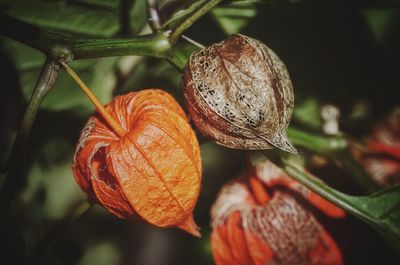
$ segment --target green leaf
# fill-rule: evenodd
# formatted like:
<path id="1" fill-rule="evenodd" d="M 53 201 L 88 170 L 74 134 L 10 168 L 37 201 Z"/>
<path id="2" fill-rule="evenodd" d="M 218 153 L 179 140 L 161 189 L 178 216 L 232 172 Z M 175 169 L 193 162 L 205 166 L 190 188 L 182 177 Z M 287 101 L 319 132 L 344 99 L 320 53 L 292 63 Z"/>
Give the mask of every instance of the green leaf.
<path id="1" fill-rule="evenodd" d="M 383 43 L 391 27 L 391 23 L 394 24 L 393 21 L 397 21 L 394 19 L 397 15 L 397 10 L 393 8 L 369 8 L 371 9 L 366 9 L 362 12 L 365 18 L 366 22 L 369 26 L 375 38 L 378 43 Z"/>
<path id="2" fill-rule="evenodd" d="M 304 170 L 302 166 L 292 158 L 285 157 L 287 158 L 283 158 L 284 168 L 289 175 L 304 185 L 320 195 L 343 209 L 354 216 L 365 222 L 375 229 L 395 248 L 400 252 L 400 186 L 393 187 L 385 190 L 380 191 L 369 196 L 351 196 L 340 192 L 334 189 L 329 187 L 323 183 L 317 178 Z"/>
<path id="3" fill-rule="evenodd" d="M 79 264 L 82 265 L 92 264 L 101 265 L 106 265 L 121 264 L 121 259 L 119 249 L 116 245 L 111 242 L 104 241 L 102 242 L 97 242 L 86 249 L 84 255 Z"/>
<path id="4" fill-rule="evenodd" d="M 32 209 L 41 212 L 43 219 L 56 219 L 61 218 L 67 214 L 68 210 L 86 197 L 79 187 L 76 183 L 72 174 L 71 165 L 71 160 L 72 154 L 68 153 L 68 157 L 63 158 L 63 161 L 55 164 L 52 163 L 49 167 L 42 167 L 36 160 L 30 169 L 29 174 L 27 178 L 28 184 L 21 194 L 22 202 Z M 60 148 L 64 148 L 67 143 L 66 141 L 62 142 L 49 141 L 44 148 L 48 149 L 51 144 L 53 149 Z M 41 191 L 45 193 L 46 199 L 41 203 L 39 203 Z"/>
<path id="5" fill-rule="evenodd" d="M 21 19 L 54 31 L 76 35 L 81 34 L 85 36 L 99 36 L 106 37 L 114 34 L 119 30 L 118 6 L 120 1 L 96 0 L 56 1 L 18 1 L 8 1 L 6 12 Z M 115 76 L 115 68 L 118 58 L 106 58 L 95 60 L 87 60 L 72 63 L 72 66 L 93 91 L 102 103 L 107 103 L 111 98 L 116 83 Z M 20 74 L 20 82 L 23 96 L 25 100 L 29 99 L 45 57 L 41 52 L 17 42 L 7 39 L 1 38 L 3 48 L 11 58 Z M 69 76 L 61 74 L 55 88 L 47 97 L 43 103 L 42 108 L 49 110 L 61 110 L 73 108 L 85 113 L 94 111 L 92 105 L 76 86 Z M 133 32 L 140 31 L 146 23 L 145 0 L 136 0 L 130 11 Z"/>
<path id="6" fill-rule="evenodd" d="M 104 104 L 109 102 L 112 97 L 112 92 L 115 87 L 116 81 L 114 73 L 114 67 L 119 58 L 111 57 L 98 60 L 89 60 L 82 62 L 76 62 L 70 65 L 79 70 L 81 78 L 87 83 L 100 102 Z M 58 83 L 56 89 L 45 99 L 43 107 L 46 108 L 50 108 L 54 110 L 57 110 L 73 108 L 82 110 L 86 110 L 90 112 L 94 111 L 94 108 L 92 104 L 86 97 L 72 79 L 66 74 L 62 74 L 60 77 L 60 86 Z M 69 100 L 62 100 L 66 98 Z"/>
<path id="7" fill-rule="evenodd" d="M 146 0 L 136 0 L 133 5 L 129 13 L 131 22 L 131 29 L 133 33 L 140 33 L 140 32 L 147 23 L 147 7 Z"/>
<path id="8" fill-rule="evenodd" d="M 370 225 L 375 227 L 382 235 L 398 249 L 400 250 L 400 186 L 396 186 L 378 192 L 371 195 L 367 197 L 356 197 L 356 198 L 348 196 L 350 201 L 353 205 L 357 206 L 373 218 L 372 220 L 366 220 Z"/>
<path id="9" fill-rule="evenodd" d="M 256 5 L 263 2 L 259 0 L 234 0 L 236 1 L 231 1 L 227 4 L 213 8 L 210 13 L 214 17 L 221 27 L 225 30 L 227 34 L 235 33 L 239 31 L 247 24 L 249 19 L 255 17 L 257 14 L 257 10 Z M 195 1 L 190 5 L 186 8 L 178 11 L 168 20 L 164 23 L 163 27 L 173 24 L 186 17 L 200 8 L 208 2 L 208 0 L 201 0 L 199 1 Z"/>
<path id="10" fill-rule="evenodd" d="M 208 2 L 208 0 L 198 0 L 200 1 L 195 1 L 186 8 L 184 9 L 179 10 L 172 15 L 170 19 L 163 23 L 163 27 L 166 27 L 176 23 L 188 16 L 197 10 Z"/>
<path id="11" fill-rule="evenodd" d="M 55 32 L 73 35 L 78 35 L 105 37 L 109 37 L 115 34 L 119 29 L 118 6 L 116 1 L 110 1 L 107 5 L 107 1 L 94 0 L 86 1 L 31 1 L 16 0 L 7 2 L 5 13 L 18 18 L 27 22 Z"/>
<path id="12" fill-rule="evenodd" d="M 237 0 L 235 1 L 231 1 L 231 3 L 214 8 L 211 12 L 211 14 L 216 21 L 226 34 L 232 34 L 240 32 L 249 22 L 253 18 L 258 14 L 257 9 L 257 4 L 262 2 L 258 0 Z"/>
<path id="13" fill-rule="evenodd" d="M 107 103 L 111 98 L 115 83 L 114 67 L 119 58 L 114 57 L 100 59 L 79 61 L 72 63 L 72 66 L 80 75 L 98 97 L 102 103 Z M 26 101 L 29 99 L 37 79 L 41 66 L 45 60 L 45 56 L 41 53 L 29 47 L 11 40 L 5 40 L 3 47 L 7 53 L 12 59 L 19 73 L 19 80 L 23 96 Z M 70 77 L 65 74 L 61 73 L 55 85 L 55 89 L 51 91 L 42 104 L 42 108 L 49 110 L 61 110 L 71 108 L 75 108 L 86 113 L 94 111 L 92 105 L 86 98 L 75 84 Z M 10 89 L 17 89 L 15 88 L 7 88 Z"/>

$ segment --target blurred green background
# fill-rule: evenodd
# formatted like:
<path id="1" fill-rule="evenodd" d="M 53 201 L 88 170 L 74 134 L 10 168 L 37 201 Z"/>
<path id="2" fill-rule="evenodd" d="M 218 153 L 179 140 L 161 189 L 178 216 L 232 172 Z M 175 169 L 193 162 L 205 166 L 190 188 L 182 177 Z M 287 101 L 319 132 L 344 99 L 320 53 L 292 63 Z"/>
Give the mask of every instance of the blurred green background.
<path id="1" fill-rule="evenodd" d="M 315 132 L 322 132 L 321 108 L 329 103 L 340 109 L 340 130 L 360 139 L 367 135 L 372 125 L 400 103 L 400 5 L 399 1 L 324 0 L 254 1 L 225 1 L 188 30 L 185 35 L 205 45 L 220 41 L 229 34 L 239 32 L 261 40 L 274 50 L 287 65 L 295 88 L 296 102 L 293 125 Z M 203 183 L 200 197 L 195 212 L 195 218 L 202 230 L 202 239 L 195 238 L 175 229 L 160 229 L 146 224 L 118 219 L 96 205 L 77 220 L 64 226 L 41 252 L 39 264 L 65 264 L 98 265 L 135 264 L 156 265 L 179 264 L 213 264 L 209 240 L 209 209 L 223 183 L 240 173 L 243 168 L 239 152 L 208 143 L 202 145 Z M 71 163 L 76 143 L 80 132 L 93 109 L 92 105 L 68 76 L 62 71 L 54 88 L 44 102 L 33 128 L 29 151 L 29 174 L 23 190 L 12 206 L 13 226 L 8 235 L 11 252 L 16 258 L 8 264 L 23 262 L 32 252 L 37 251 L 38 242 L 86 198 L 72 176 Z M 0 11 L 53 32 L 76 37 L 99 37 L 128 36 L 148 32 L 145 0 L 0 0 Z M 115 95 L 146 88 L 156 87 L 168 90 L 181 102 L 180 73 L 166 62 L 155 59 L 127 56 L 78 61 L 71 64 L 104 104 Z M 0 108 L 0 156 L 2 163 L 6 160 L 22 115 L 45 58 L 42 54 L 22 44 L 0 37 L 1 97 Z M 350 217 L 343 221 L 331 220 L 319 215 L 320 220 L 327 226 L 344 251 L 346 264 L 398 264 L 399 258 L 381 237 L 364 224 Z M 351 194 L 362 194 L 352 181 L 331 164 L 316 171 L 330 184 Z M 159 1 L 162 16 L 166 18 L 175 10 L 192 1 Z"/>

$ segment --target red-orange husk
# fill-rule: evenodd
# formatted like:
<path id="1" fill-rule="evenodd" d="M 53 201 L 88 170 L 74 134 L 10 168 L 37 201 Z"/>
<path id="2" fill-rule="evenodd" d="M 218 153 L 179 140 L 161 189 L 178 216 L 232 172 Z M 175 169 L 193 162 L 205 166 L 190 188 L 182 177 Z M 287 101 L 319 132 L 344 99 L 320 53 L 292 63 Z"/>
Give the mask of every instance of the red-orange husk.
<path id="1" fill-rule="evenodd" d="M 196 236 L 200 236 L 199 230 L 193 219 L 192 213 L 199 194 L 201 181 L 201 164 L 199 144 L 184 112 L 172 96 L 160 89 L 148 89 L 116 97 L 104 107 L 110 115 L 125 129 L 126 133 L 122 138 L 116 134 L 103 118 L 96 114 L 91 117 L 82 132 L 74 158 L 73 171 L 78 184 L 89 197 L 119 217 L 128 218 L 136 215 L 147 222 L 160 227 L 178 227 Z"/>
<path id="2" fill-rule="evenodd" d="M 248 172 L 241 177 L 225 185 L 212 209 L 212 226 L 211 243 L 214 260 L 217 265 L 239 264 L 254 265 L 276 264 L 279 260 L 280 255 L 285 256 L 285 245 L 289 239 L 282 236 L 287 234 L 294 238 L 305 234 L 306 229 L 297 235 L 293 227 L 299 222 L 307 221 L 309 229 L 312 229 L 310 241 L 315 243 L 301 243 L 306 245 L 292 246 L 310 265 L 343 265 L 342 255 L 336 243 L 328 232 L 313 216 L 311 208 L 316 207 L 329 217 L 341 218 L 345 216 L 343 211 L 325 200 L 290 178 L 282 171 L 270 162 L 266 161 L 262 165 L 252 172 Z M 303 197 L 308 204 L 297 202 L 297 197 L 291 197 L 295 193 Z M 290 212 L 281 208 L 296 205 Z M 308 240 L 290 240 L 294 242 L 308 242 Z M 273 249 L 280 249 L 280 253 L 275 253 Z M 301 212 L 295 212 L 297 208 Z M 271 210 L 277 213 L 267 212 Z M 265 191 L 260 190 L 263 186 Z M 289 194 L 285 190 L 290 190 Z M 269 198 L 265 194 L 270 194 Z M 273 174 L 268 176 L 264 174 Z"/>

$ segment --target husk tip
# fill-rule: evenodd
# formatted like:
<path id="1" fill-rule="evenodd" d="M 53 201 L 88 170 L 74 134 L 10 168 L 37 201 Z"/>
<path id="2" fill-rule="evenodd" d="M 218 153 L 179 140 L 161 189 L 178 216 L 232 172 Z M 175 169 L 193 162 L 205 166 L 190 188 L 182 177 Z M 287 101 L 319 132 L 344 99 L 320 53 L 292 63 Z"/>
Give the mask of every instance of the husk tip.
<path id="1" fill-rule="evenodd" d="M 269 140 L 269 144 L 270 143 L 279 149 L 284 150 L 282 151 L 288 152 L 295 155 L 299 156 L 300 155 L 297 149 L 296 149 L 287 135 L 287 134 L 284 130 L 283 132 L 276 134 L 274 138 L 273 136 L 273 139 Z"/>
<path id="2" fill-rule="evenodd" d="M 178 228 L 183 230 L 196 237 L 200 238 L 201 236 L 200 230 L 196 223 L 195 222 L 193 217 L 191 214 L 191 216 L 184 221 L 184 222 L 177 226 Z"/>

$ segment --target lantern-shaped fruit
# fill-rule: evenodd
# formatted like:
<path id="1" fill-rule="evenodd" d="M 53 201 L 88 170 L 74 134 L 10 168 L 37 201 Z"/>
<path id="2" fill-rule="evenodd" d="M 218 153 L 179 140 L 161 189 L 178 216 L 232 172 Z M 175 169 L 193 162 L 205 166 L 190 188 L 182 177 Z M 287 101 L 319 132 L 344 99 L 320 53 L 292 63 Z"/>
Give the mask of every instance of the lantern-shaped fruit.
<path id="1" fill-rule="evenodd" d="M 148 222 L 157 226 L 166 227 L 176 226 L 195 235 L 200 235 L 193 220 L 192 213 L 199 194 L 201 178 L 201 162 L 198 142 L 185 114 L 177 102 L 166 92 L 156 89 L 148 89 L 116 97 L 104 107 L 108 112 L 122 127 L 127 132 L 122 136 L 118 136 L 103 118 L 95 114 L 90 118 L 82 132 L 73 162 L 73 172 L 78 183 L 91 199 L 98 203 L 119 217 L 128 218 L 135 215 Z"/>
<path id="2" fill-rule="evenodd" d="M 244 149 L 269 149 L 273 146 L 292 153 L 298 153 L 288 139 L 285 131 L 291 118 L 294 102 L 293 88 L 285 65 L 274 52 L 258 40 L 242 35 L 233 35 L 222 42 L 210 46 L 198 52 L 193 53 L 185 69 L 182 83 L 185 95 L 185 101 L 192 119 L 194 123 L 201 133 L 220 144 L 231 148 Z"/>
<path id="3" fill-rule="evenodd" d="M 343 264 L 341 252 L 328 232 L 314 215 L 313 205 L 327 216 L 339 218 L 345 216 L 343 211 L 312 192 L 286 175 L 277 167 L 270 162 L 266 161 L 247 173 L 224 186 L 211 210 L 212 227 L 211 242 L 214 259 L 217 265 L 286 265 L 290 264 L 303 265 L 339 265 Z"/>

